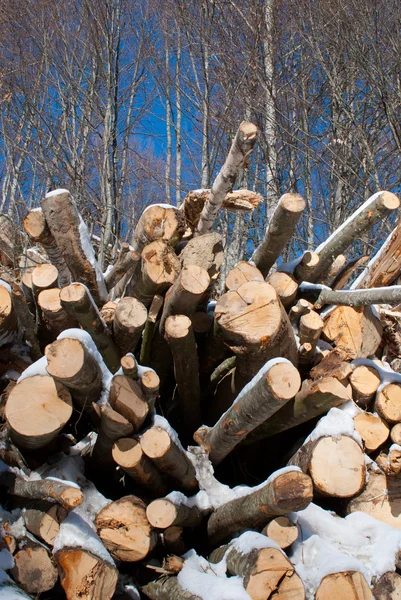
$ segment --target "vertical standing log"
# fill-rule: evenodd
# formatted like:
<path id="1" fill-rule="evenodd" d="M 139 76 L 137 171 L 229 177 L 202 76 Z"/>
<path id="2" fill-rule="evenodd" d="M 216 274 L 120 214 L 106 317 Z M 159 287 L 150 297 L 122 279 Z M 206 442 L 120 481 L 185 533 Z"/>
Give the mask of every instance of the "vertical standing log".
<path id="1" fill-rule="evenodd" d="M 151 348 L 155 326 L 160 311 L 163 305 L 164 299 L 162 296 L 155 294 L 149 308 L 145 327 L 143 333 L 140 354 L 140 363 L 145 366 L 149 366 L 151 353 Z"/>
<path id="2" fill-rule="evenodd" d="M 59 189 L 47 194 L 41 203 L 42 209 L 51 233 L 62 253 L 70 271 L 74 279 L 87 285 L 97 305 L 104 304 L 107 300 L 107 291 L 101 270 L 96 260 L 93 248 L 91 244 L 87 228 L 82 219 L 71 195 L 67 190 Z"/>
<path id="3" fill-rule="evenodd" d="M 62 289 L 60 295 L 60 300 L 62 305 L 68 313 L 75 317 L 82 326 L 91 336 L 103 358 L 108 368 L 113 372 L 117 371 L 120 366 L 120 356 L 116 346 L 113 341 L 109 330 L 101 317 L 99 312 L 85 286 L 78 283 L 74 283 L 67 287 Z"/>
<path id="4" fill-rule="evenodd" d="M 125 375 L 115 375 L 112 380 L 110 390 L 110 403 L 114 410 L 122 415 L 132 424 L 134 431 L 138 431 L 141 426 L 144 422 L 148 414 L 149 410 L 148 404 L 142 392 L 141 387 L 138 382 Z"/>
<path id="5" fill-rule="evenodd" d="M 253 254 L 252 259 L 258 269 L 262 272 L 265 278 L 291 238 L 294 232 L 299 219 L 306 206 L 305 200 L 299 195 L 290 193 L 282 196 L 267 226 L 264 238 Z"/>
<path id="6" fill-rule="evenodd" d="M 59 285 L 62 287 L 69 285 L 71 281 L 71 275 L 61 251 L 58 247 L 54 238 L 50 231 L 43 213 L 42 209 L 34 209 L 28 213 L 24 219 L 23 223 L 25 231 L 33 242 L 41 244 L 46 252 L 51 263 L 53 265 L 57 268 L 59 275 Z"/>
<path id="7" fill-rule="evenodd" d="M 240 169 L 246 166 L 248 156 L 252 150 L 256 142 L 257 132 L 257 127 L 253 124 L 249 122 L 243 121 L 240 126 L 233 141 L 229 154 L 221 170 L 215 180 L 212 186 L 209 197 L 204 206 L 198 223 L 197 230 L 197 234 L 206 234 L 211 228 L 226 194 L 232 190 L 236 179 Z"/>
<path id="8" fill-rule="evenodd" d="M 161 473 L 142 451 L 141 446 L 138 440 L 131 438 L 121 438 L 113 445 L 112 454 L 114 460 L 137 484 L 151 490 L 156 496 L 163 496 L 169 491 L 164 481 Z"/>
<path id="9" fill-rule="evenodd" d="M 117 260 L 110 271 L 105 277 L 105 281 L 108 291 L 112 290 L 124 276 L 127 272 L 134 271 L 141 257 L 139 252 L 133 251 L 128 243 L 123 243 L 121 246 L 120 253 Z"/>
<path id="10" fill-rule="evenodd" d="M 221 235 L 216 232 L 212 232 L 207 234 L 191 239 L 182 251 L 179 256 L 182 266 L 196 265 L 201 267 L 208 272 L 211 282 L 217 281 L 221 266 L 224 260 L 224 255 Z"/>
<path id="11" fill-rule="evenodd" d="M 192 328 L 191 321 L 186 315 L 175 315 L 167 318 L 165 328 L 165 333 L 173 355 L 175 376 L 179 395 L 180 412 L 187 431 L 192 433 L 200 424 L 201 419 L 200 408 L 200 394 L 199 365 L 194 334 Z"/>
<path id="12" fill-rule="evenodd" d="M 230 270 L 226 277 L 225 284 L 226 290 L 235 290 L 242 284 L 251 281 L 264 281 L 264 278 L 261 272 L 256 267 L 245 261 L 240 261 L 234 268 Z"/>
<path id="13" fill-rule="evenodd" d="M 66 329 L 77 327 L 77 321 L 62 307 L 60 300 L 60 294 L 61 290 L 58 288 L 53 288 L 41 291 L 38 297 L 38 305 L 41 311 L 44 323 L 49 330 L 56 336 Z"/>
<path id="14" fill-rule="evenodd" d="M 42 264 L 34 268 L 31 275 L 32 279 L 32 290 L 35 301 L 37 301 L 38 296 L 41 291 L 44 290 L 58 287 L 58 271 L 56 267 L 50 264 Z"/>
<path id="15" fill-rule="evenodd" d="M 16 259 L 16 249 L 15 245 L 16 239 L 16 228 L 12 219 L 4 214 L 0 214 L 0 263 L 6 267 L 14 268 Z"/>
<path id="16" fill-rule="evenodd" d="M 140 339 L 142 331 L 145 325 L 147 317 L 147 312 L 146 308 L 140 301 L 135 298 L 126 297 L 121 299 L 117 306 L 114 316 L 113 325 L 113 336 L 121 356 L 134 351 Z"/>
<path id="17" fill-rule="evenodd" d="M 112 454 L 112 449 L 116 441 L 122 438 L 129 436 L 133 431 L 133 426 L 126 418 L 108 406 L 104 406 L 99 409 L 100 422 L 97 439 L 92 454 L 92 459 L 97 468 L 111 468 L 114 464 Z"/>
<path id="18" fill-rule="evenodd" d="M 9 287 L 0 283 L 0 347 L 6 344 L 8 344 L 16 340 L 17 336 L 17 315 L 13 303 L 11 291 Z"/>

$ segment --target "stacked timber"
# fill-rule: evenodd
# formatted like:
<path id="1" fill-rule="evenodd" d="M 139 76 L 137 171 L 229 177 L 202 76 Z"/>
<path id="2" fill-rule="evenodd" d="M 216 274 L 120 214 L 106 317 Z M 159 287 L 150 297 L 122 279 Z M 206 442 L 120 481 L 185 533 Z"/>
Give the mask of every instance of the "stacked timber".
<path id="1" fill-rule="evenodd" d="M 286 264 L 280 259 L 307 204 L 298 194 L 283 194 L 250 261 L 239 261 L 220 282 L 224 254 L 222 236 L 211 228 L 219 210 L 251 212 L 263 198 L 248 190 L 232 190 L 255 144 L 258 130 L 252 123 L 241 123 L 225 162 L 211 189 L 190 191 L 180 208 L 159 203 L 148 207 L 140 217 L 129 242 L 123 242 L 115 260 L 103 275 L 87 228 L 69 191 L 53 190 L 25 218 L 20 232 L 5 217 L 0 235 L 1 280 L 0 285 L 0 422 L 0 597 L 31 598 L 44 594 L 47 599 L 98 600 L 137 598 L 189 600 L 344 599 L 396 598 L 400 595 L 401 539 L 401 288 L 401 231 L 399 223 L 374 257 L 348 258 L 354 240 L 385 218 L 398 214 L 400 201 L 387 191 L 375 193 L 323 243 Z M 30 240 L 36 261 L 18 260 L 16 238 Z"/>

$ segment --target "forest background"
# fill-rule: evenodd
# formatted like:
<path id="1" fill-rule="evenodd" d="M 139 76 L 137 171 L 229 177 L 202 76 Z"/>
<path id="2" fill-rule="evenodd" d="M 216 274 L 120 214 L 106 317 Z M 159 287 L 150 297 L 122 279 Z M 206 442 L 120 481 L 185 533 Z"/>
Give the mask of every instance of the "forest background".
<path id="1" fill-rule="evenodd" d="M 313 248 L 341 223 L 371 194 L 383 188 L 398 194 L 401 180 L 401 5 L 400 0 L 220 0 L 23 0 L 0 0 L 0 211 L 18 221 L 50 190 L 60 186 L 71 190 L 92 233 L 99 237 L 98 258 L 106 268 L 110 252 L 117 253 L 119 241 L 125 241 L 146 206 L 158 202 L 180 205 L 188 190 L 209 187 L 222 164 L 241 120 L 252 120 L 260 130 L 258 144 L 238 185 L 260 192 L 266 200 L 249 216 L 221 212 L 217 225 L 229 247 L 228 262 L 235 262 L 252 251 L 263 235 L 267 220 L 283 192 L 299 192 L 309 204 L 284 258 L 290 258 L 302 250 Z M 352 253 L 372 253 L 393 225 L 385 222 L 371 236 L 355 242 Z"/>

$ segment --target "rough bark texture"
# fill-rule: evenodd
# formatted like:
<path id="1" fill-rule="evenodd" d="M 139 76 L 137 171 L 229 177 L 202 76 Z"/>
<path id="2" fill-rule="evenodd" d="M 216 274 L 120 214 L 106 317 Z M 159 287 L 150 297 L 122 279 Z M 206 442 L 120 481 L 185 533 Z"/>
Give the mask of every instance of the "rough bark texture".
<path id="1" fill-rule="evenodd" d="M 51 499 L 58 503 L 67 510 L 71 510 L 82 503 L 84 497 L 81 491 L 75 487 L 70 487 L 67 482 L 61 482 L 48 479 L 44 479 L 32 481 L 26 481 L 18 477 L 13 472 L 3 472 L 0 476 L 0 485 L 5 486 L 10 494 L 31 500 L 46 500 Z"/>
<path id="2" fill-rule="evenodd" d="M 120 439 L 128 436 L 132 433 L 134 429 L 131 423 L 124 417 L 113 409 L 106 405 L 99 409 L 100 421 L 97 438 L 92 454 L 92 459 L 98 468 L 111 468 L 114 464 L 112 453 L 112 449 L 115 442 Z"/>
<path id="3" fill-rule="evenodd" d="M 215 232 L 196 237 L 190 240 L 180 254 L 179 258 L 183 267 L 194 265 L 201 267 L 207 271 L 212 282 L 217 279 L 224 260 L 223 244 L 221 235 Z"/>
<path id="4" fill-rule="evenodd" d="M 125 242 L 121 246 L 120 252 L 117 260 L 110 271 L 109 271 L 105 277 L 105 281 L 108 292 L 115 287 L 128 271 L 135 271 L 137 265 L 141 258 L 140 253 L 132 250 L 129 244 Z"/>
<path id="5" fill-rule="evenodd" d="M 185 590 L 180 586 L 176 577 L 169 577 L 153 581 L 142 587 L 142 591 L 146 594 L 146 596 L 152 600 L 203 600 L 200 596 L 195 595 Z"/>
<path id="6" fill-rule="evenodd" d="M 14 556 L 14 567 L 10 570 L 10 574 L 14 579 L 27 593 L 39 595 L 52 589 L 56 583 L 58 578 L 58 573 L 49 552 L 43 545 L 36 543 L 29 539 L 26 539 L 22 548 L 18 550 Z"/>
<path id="7" fill-rule="evenodd" d="M 66 311 L 61 304 L 60 297 L 61 290 L 57 288 L 51 288 L 53 289 L 44 290 L 39 294 L 37 302 L 42 314 L 43 321 L 48 329 L 56 336 L 66 329 L 77 327 L 78 323 L 76 319 Z"/>

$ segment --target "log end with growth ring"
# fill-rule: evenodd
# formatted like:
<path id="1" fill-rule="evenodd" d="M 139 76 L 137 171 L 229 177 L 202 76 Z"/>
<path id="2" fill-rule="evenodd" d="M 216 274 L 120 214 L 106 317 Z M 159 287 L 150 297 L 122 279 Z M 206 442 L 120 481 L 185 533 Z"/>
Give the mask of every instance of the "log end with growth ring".
<path id="1" fill-rule="evenodd" d="M 171 502 L 167 499 L 159 499 L 152 502 L 148 506 L 146 511 L 147 517 L 149 521 L 153 527 L 161 529 L 165 529 L 171 526 L 175 523 L 177 516 L 177 507 Z"/>
<path id="2" fill-rule="evenodd" d="M 66 379 L 74 378 L 80 373 L 85 363 L 85 350 L 84 346 L 79 340 L 71 338 L 63 338 L 54 342 L 46 348 L 46 354 L 48 362 L 47 371 L 52 377 Z"/>
<path id="3" fill-rule="evenodd" d="M 51 377 L 38 375 L 32 377 L 28 377 L 16 385 L 9 394 L 5 410 L 5 415 L 11 435 L 17 446 L 30 449 L 37 449 L 45 446 L 53 440 L 68 421 L 72 414 L 72 402 L 70 393 L 64 386 Z"/>

